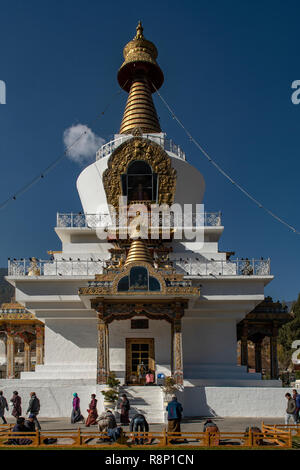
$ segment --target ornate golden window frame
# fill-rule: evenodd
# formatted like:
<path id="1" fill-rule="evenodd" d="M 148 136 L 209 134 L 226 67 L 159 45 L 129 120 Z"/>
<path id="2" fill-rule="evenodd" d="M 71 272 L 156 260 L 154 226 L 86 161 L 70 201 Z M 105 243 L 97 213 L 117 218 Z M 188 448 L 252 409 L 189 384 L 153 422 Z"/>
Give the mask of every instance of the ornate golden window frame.
<path id="1" fill-rule="evenodd" d="M 165 204 L 171 205 L 174 201 L 176 186 L 176 171 L 171 164 L 171 159 L 161 146 L 150 140 L 140 137 L 133 137 L 122 144 L 113 152 L 108 161 L 108 167 L 103 174 L 103 183 L 106 194 L 108 204 L 111 204 L 117 211 L 119 208 L 119 197 L 122 196 L 121 175 L 126 173 L 129 164 L 135 160 L 143 160 L 149 164 L 154 172 L 158 174 L 158 205 Z"/>

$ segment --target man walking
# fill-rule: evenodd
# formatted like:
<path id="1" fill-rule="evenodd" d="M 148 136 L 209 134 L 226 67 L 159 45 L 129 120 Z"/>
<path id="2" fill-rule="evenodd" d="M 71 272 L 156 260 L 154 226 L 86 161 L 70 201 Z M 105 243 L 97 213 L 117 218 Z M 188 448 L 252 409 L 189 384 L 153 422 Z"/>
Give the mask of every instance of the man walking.
<path id="1" fill-rule="evenodd" d="M 7 422 L 4 415 L 5 415 L 5 408 L 7 411 L 9 410 L 7 401 L 5 397 L 3 395 L 3 391 L 0 391 L 0 417 L 2 418 L 3 424 L 7 424 Z"/>
<path id="2" fill-rule="evenodd" d="M 166 409 L 168 413 L 168 432 L 180 432 L 180 424 L 182 416 L 183 408 L 181 404 L 177 401 L 177 398 L 174 394 L 171 401 L 168 404 L 166 408 Z"/>
<path id="3" fill-rule="evenodd" d="M 29 405 L 27 411 L 33 419 L 37 426 L 38 430 L 41 430 L 41 427 L 39 422 L 37 418 L 38 413 L 39 415 L 40 407 L 40 402 L 35 393 L 36 392 L 31 392 L 30 395 L 31 399 L 30 397 Z"/>
<path id="4" fill-rule="evenodd" d="M 296 405 L 296 409 L 295 413 L 296 423 L 299 423 L 300 421 L 300 396 L 297 391 L 298 390 L 294 389 L 292 391 L 293 395 L 292 396 L 295 401 Z"/>
<path id="5" fill-rule="evenodd" d="M 287 406 L 286 410 L 285 423 L 286 425 L 289 424 L 290 419 L 292 418 L 294 424 L 296 424 L 296 414 L 295 416 L 296 408 L 296 403 L 294 399 L 292 397 L 290 393 L 286 393 L 285 396 L 287 400 Z"/>

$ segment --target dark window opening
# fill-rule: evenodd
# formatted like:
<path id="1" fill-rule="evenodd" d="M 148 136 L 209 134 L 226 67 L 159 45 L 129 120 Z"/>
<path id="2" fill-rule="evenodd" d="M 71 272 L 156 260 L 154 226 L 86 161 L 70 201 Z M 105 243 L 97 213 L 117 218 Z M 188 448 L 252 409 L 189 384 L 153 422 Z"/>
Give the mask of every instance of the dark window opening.
<path id="1" fill-rule="evenodd" d="M 149 327 L 149 320 L 147 319 L 134 319 L 132 320 L 131 321 L 131 329 L 148 329 Z"/>
<path id="2" fill-rule="evenodd" d="M 157 174 L 153 173 L 152 169 L 150 165 L 144 161 L 140 160 L 136 160 L 131 163 L 128 168 L 127 173 L 121 176 L 122 188 L 122 192 L 124 196 L 127 196 L 128 202 L 139 201 L 157 201 Z"/>

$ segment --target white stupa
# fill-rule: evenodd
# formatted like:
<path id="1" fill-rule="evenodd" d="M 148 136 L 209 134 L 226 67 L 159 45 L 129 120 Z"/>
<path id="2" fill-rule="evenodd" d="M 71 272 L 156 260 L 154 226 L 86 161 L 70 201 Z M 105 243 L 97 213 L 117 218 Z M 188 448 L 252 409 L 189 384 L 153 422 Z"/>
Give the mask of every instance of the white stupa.
<path id="1" fill-rule="evenodd" d="M 178 391 L 186 416 L 196 416 L 214 413 L 225 416 L 276 416 L 282 414 L 281 406 L 273 406 L 281 402 L 280 381 L 263 381 L 260 374 L 248 374 L 245 366 L 237 366 L 237 349 L 236 324 L 259 303 L 264 300 L 264 288 L 273 278 L 268 260 L 231 260 L 226 252 L 219 251 L 218 243 L 224 229 L 220 212 L 200 214 L 205 187 L 204 178 L 198 170 L 189 164 L 183 151 L 162 133 L 151 94 L 162 85 L 163 75 L 156 61 L 157 51 L 154 44 L 144 38 L 140 23 L 135 37 L 124 49 L 124 62 L 118 73 L 119 84 L 129 94 L 119 134 L 99 149 L 94 162 L 82 171 L 77 180 L 77 188 L 83 208 L 82 213 L 58 214 L 55 230 L 62 244 L 62 251 L 54 253 L 52 260 L 27 263 L 15 261 L 10 264 L 7 280 L 16 287 L 16 299 L 45 324 L 44 364 L 37 366 L 35 372 L 23 372 L 20 380 L 2 381 L 1 388 L 27 390 L 32 387 L 40 397 L 43 416 L 68 416 L 73 391 L 81 396 L 83 410 L 92 392 L 98 394 L 100 408 L 101 394 L 108 372 L 113 371 L 131 396 L 143 397 L 145 403 L 138 408 L 147 414 L 150 421 L 159 422 L 163 420 L 163 400 L 160 386 L 144 388 L 144 379 L 139 372 L 141 363 L 154 373 L 156 383 L 161 383 L 164 376 L 173 376 L 179 387 Z M 163 237 L 163 223 L 161 218 L 154 227 L 157 239 L 125 236 L 122 224 L 117 220 L 117 228 L 114 233 L 112 208 L 120 212 L 119 197 L 127 198 L 126 209 L 130 205 L 146 206 L 146 221 L 153 207 L 190 204 L 194 208 L 189 230 L 177 237 L 182 223 L 171 217 L 171 231 L 169 236 Z M 197 217 L 203 221 L 196 229 L 197 237 L 189 240 L 191 229 L 195 229 Z"/>

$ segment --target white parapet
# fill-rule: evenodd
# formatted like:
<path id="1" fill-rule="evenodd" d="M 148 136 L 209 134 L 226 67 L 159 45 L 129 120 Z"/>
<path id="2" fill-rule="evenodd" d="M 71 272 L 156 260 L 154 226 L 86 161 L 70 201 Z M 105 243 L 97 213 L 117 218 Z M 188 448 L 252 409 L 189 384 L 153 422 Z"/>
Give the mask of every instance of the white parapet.
<path id="1" fill-rule="evenodd" d="M 260 418 L 264 417 L 275 418 L 282 422 L 285 415 L 286 404 L 285 393 L 292 390 L 287 388 L 237 387 L 191 387 L 185 386 L 183 391 L 177 393 L 178 399 L 183 405 L 185 417 L 205 417 L 209 416 L 230 417 L 253 417 Z M 26 411 L 30 397 L 30 392 L 35 391 L 41 402 L 40 416 L 49 418 L 60 417 L 69 418 L 71 414 L 73 393 L 79 393 L 82 414 L 86 417 L 86 410 L 90 401 L 92 393 L 96 393 L 98 401 L 98 413 L 103 411 L 103 396 L 101 392 L 105 386 L 96 385 L 94 380 L 31 380 L 13 379 L 11 380 L 0 380 L 0 387 L 9 401 L 14 390 L 18 391 L 21 397 L 23 414 Z M 163 401 L 159 410 L 160 395 L 161 397 L 160 387 L 128 387 L 127 392 L 134 408 L 144 411 L 149 408 L 149 422 L 162 422 L 163 410 Z"/>

